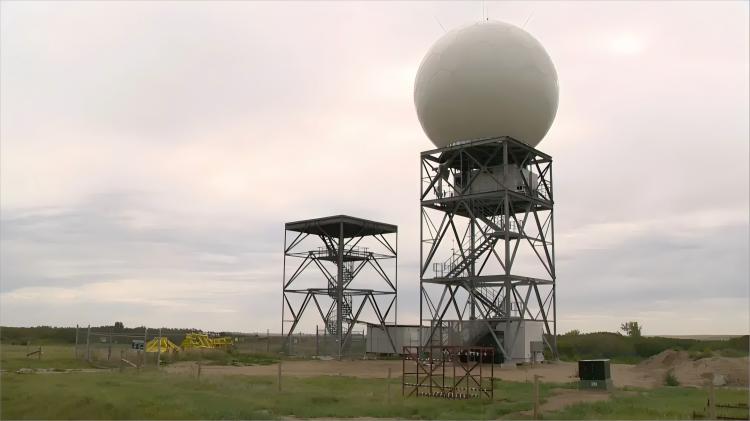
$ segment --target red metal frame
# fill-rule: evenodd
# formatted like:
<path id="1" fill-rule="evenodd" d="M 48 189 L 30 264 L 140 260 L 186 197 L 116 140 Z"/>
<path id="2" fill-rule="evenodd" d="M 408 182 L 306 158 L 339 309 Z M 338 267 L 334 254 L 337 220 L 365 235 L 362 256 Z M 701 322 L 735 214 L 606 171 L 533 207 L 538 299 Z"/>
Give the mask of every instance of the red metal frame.
<path id="1" fill-rule="evenodd" d="M 402 395 L 407 397 L 416 396 L 440 397 L 449 399 L 494 398 L 494 348 L 490 347 L 456 346 L 404 346 L 402 356 Z"/>

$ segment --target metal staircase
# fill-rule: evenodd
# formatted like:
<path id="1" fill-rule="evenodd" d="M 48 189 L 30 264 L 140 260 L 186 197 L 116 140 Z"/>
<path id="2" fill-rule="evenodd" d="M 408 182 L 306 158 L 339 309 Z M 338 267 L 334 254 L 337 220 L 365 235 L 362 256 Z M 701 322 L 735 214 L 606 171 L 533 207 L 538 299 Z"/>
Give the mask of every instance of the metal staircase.
<path id="1" fill-rule="evenodd" d="M 456 277 L 463 272 L 468 269 L 470 265 L 474 263 L 478 258 L 493 247 L 497 243 L 498 237 L 491 235 L 483 239 L 483 240 L 477 248 L 468 251 L 466 256 L 456 255 L 460 258 L 458 262 L 454 261 L 452 269 L 447 273 L 446 277 L 451 278 Z"/>
<path id="2" fill-rule="evenodd" d="M 517 223 L 511 219 L 507 224 L 503 216 L 478 216 L 484 224 L 475 237 L 475 247 L 471 247 L 470 237 L 466 234 L 461 244 L 462 253 L 454 249 L 450 257 L 443 262 L 433 263 L 433 269 L 436 278 L 444 278 L 448 279 L 468 276 L 470 267 L 487 253 L 492 251 L 497 243 L 505 237 L 506 231 L 511 238 L 520 239 L 523 235 Z M 485 298 L 483 302 L 492 302 L 494 307 L 496 307 L 497 292 L 496 288 L 489 286 L 479 286 L 475 288 L 475 293 Z M 501 310 L 492 311 L 496 313 Z"/>
<path id="3" fill-rule="evenodd" d="M 327 313 L 326 318 L 326 329 L 329 335 L 337 335 L 337 305 L 336 301 L 337 297 L 337 293 L 335 285 L 329 284 L 328 294 L 334 301 Z M 351 294 L 344 294 L 342 298 L 342 312 L 341 310 L 343 326 L 346 326 L 352 319 L 352 307 L 353 299 Z M 354 264 L 353 260 L 348 262 L 344 262 L 343 269 L 343 285 L 346 286 L 354 278 Z"/>

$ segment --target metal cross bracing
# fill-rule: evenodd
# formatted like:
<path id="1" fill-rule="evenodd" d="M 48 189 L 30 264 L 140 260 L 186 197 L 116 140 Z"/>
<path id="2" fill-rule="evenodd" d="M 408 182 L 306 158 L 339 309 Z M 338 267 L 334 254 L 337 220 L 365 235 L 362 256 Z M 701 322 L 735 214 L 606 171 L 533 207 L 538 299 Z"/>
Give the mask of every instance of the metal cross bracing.
<path id="1" fill-rule="evenodd" d="M 339 358 L 346 354 L 350 346 L 353 329 L 366 314 L 375 319 L 375 324 L 383 329 L 395 352 L 396 348 L 386 326 L 387 321 L 395 324 L 397 317 L 396 309 L 397 297 L 397 226 L 340 215 L 331 217 L 287 223 L 285 229 L 282 317 L 282 334 L 286 334 L 286 350 L 306 310 L 313 306 L 322 320 L 326 334 L 334 338 L 336 343 L 334 352 Z"/>
<path id="2" fill-rule="evenodd" d="M 492 399 L 494 394 L 494 347 L 433 346 L 404 346 L 402 354 L 402 395 L 407 397 L 418 396 L 439 397 L 453 399 L 486 398 Z"/>
<path id="3" fill-rule="evenodd" d="M 421 153 L 420 300 L 420 324 L 431 326 L 430 334 L 421 340 L 424 345 L 493 345 L 507 361 L 522 327 L 528 320 L 543 323 L 544 341 L 553 355 L 557 357 L 553 196 L 551 157 L 510 137 L 500 137 L 467 142 Z M 460 334 L 454 330 L 463 323 L 467 325 Z"/>

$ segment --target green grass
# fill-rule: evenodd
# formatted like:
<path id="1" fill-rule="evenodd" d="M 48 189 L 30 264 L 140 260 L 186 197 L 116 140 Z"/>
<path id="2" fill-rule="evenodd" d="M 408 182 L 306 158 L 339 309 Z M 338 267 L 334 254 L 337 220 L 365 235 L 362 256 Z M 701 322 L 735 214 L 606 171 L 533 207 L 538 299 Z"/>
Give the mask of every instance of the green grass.
<path id="1" fill-rule="evenodd" d="M 429 398 L 402 398 L 399 379 L 391 380 L 390 404 L 387 393 L 387 380 L 331 376 L 308 378 L 283 378 L 283 391 L 278 393 L 276 378 L 242 376 L 202 377 L 200 381 L 190 376 L 161 373 L 153 370 L 143 372 L 109 373 L 25 374 L 6 373 L 2 375 L 0 419 L 175 419 L 276 418 L 292 416 L 304 418 L 327 417 L 343 418 L 358 417 L 430 419 L 466 419 L 527 418 L 518 413 L 531 409 L 532 384 L 497 381 L 494 400 L 470 401 Z M 706 391 L 693 388 L 669 387 L 650 390 L 616 391 L 610 401 L 574 405 L 558 412 L 543 414 L 548 419 L 689 419 L 694 411 L 703 413 L 706 400 Z M 716 389 L 718 403 L 747 403 L 747 390 Z M 554 387 L 573 387 L 569 385 L 542 384 L 540 394 L 544 400 Z M 720 409 L 720 414 L 731 415 Z"/>
<path id="2" fill-rule="evenodd" d="M 40 360 L 36 355 L 30 357 L 26 357 L 27 351 L 27 346 L 17 345 L 3 345 L 0 345 L 0 368 L 8 371 L 12 371 L 22 368 L 56 368 L 61 369 L 84 368 L 91 366 L 83 360 L 76 360 L 74 357 L 74 347 L 66 345 L 42 345 L 42 355 Z M 30 351 L 35 351 L 38 347 L 29 347 Z"/>
<path id="3" fill-rule="evenodd" d="M 240 376 L 213 377 L 205 376 L 199 381 L 190 376 L 160 373 L 153 371 L 137 374 L 131 371 L 126 373 L 6 374 L 2 376 L 2 401 L 0 419 L 199 419 L 305 417 L 367 417 L 434 419 L 491 419 L 531 409 L 532 384 L 520 383 L 498 382 L 495 400 L 469 401 L 428 398 L 401 398 L 400 379 L 391 380 L 390 405 L 387 393 L 387 380 L 330 376 L 310 378 L 283 378 L 283 392 L 278 392 L 275 378 Z M 552 385 L 544 385 L 540 395 L 547 396 Z"/>
<path id="4" fill-rule="evenodd" d="M 2 344 L 0 348 L 0 368 L 10 371 L 14 371 L 21 368 L 73 369 L 78 368 L 118 368 L 120 355 L 133 362 L 138 361 L 139 356 L 127 345 L 113 345 L 109 361 L 107 357 L 109 352 L 106 346 L 91 346 L 92 364 L 85 362 L 86 346 L 80 346 L 78 351 L 80 359 L 75 360 L 74 345 L 42 345 L 43 353 L 41 359 L 36 356 L 26 357 L 28 351 L 35 351 L 39 347 L 28 347 L 24 345 L 10 345 Z M 165 353 L 161 355 L 162 364 L 168 364 L 180 361 L 196 361 L 201 360 L 208 365 L 266 365 L 276 363 L 279 359 L 277 355 L 258 353 L 241 352 L 234 350 L 205 349 L 185 351 L 171 354 Z M 157 357 L 156 353 L 146 353 L 146 366 L 155 366 Z"/>
<path id="5" fill-rule="evenodd" d="M 391 396 L 387 396 L 388 381 L 384 379 L 362 379 L 338 376 L 325 376 L 310 378 L 283 378 L 283 391 L 279 394 L 275 377 L 227 376 L 202 376 L 200 381 L 188 375 L 169 374 L 157 371 L 152 364 L 138 374 L 135 370 L 83 373 L 15 374 L 13 370 L 21 367 L 40 368 L 85 368 L 87 363 L 73 359 L 73 349 L 69 346 L 44 346 L 42 361 L 25 357 L 26 346 L 1 346 L 2 368 L 10 371 L 0 374 L 0 419 L 173 419 L 278 418 L 292 416 L 303 418 L 326 417 L 370 417 L 424 419 L 465 419 L 530 418 L 519 413 L 532 409 L 532 384 L 495 381 L 495 400 L 467 401 L 417 397 L 402 398 L 400 380 L 395 378 L 390 381 Z M 707 395 L 704 390 L 682 387 L 666 387 L 651 390 L 637 389 L 617 390 L 610 401 L 574 405 L 558 412 L 543 414 L 548 419 L 689 419 L 694 411 L 703 413 Z M 264 364 L 273 362 L 275 357 L 261 354 L 235 354 L 204 351 L 203 361 L 219 364 L 236 358 L 250 364 Z M 748 403 L 747 389 L 716 388 L 717 402 L 727 404 Z M 541 383 L 540 394 L 543 400 L 557 387 L 576 387 L 572 384 L 555 384 Z M 727 409 L 719 409 L 719 415 L 742 416 Z M 183 358 L 193 358 L 188 354 L 182 354 Z"/>
<path id="6" fill-rule="evenodd" d="M 545 418 L 550 419 L 692 419 L 693 411 L 704 414 L 707 397 L 707 392 L 703 389 L 680 387 L 665 387 L 649 390 L 637 389 L 626 391 L 619 391 L 614 393 L 612 398 L 608 401 L 572 405 L 560 411 L 545 414 Z M 748 389 L 729 389 L 717 388 L 716 392 L 717 402 L 721 404 L 729 404 L 748 403 Z M 741 417 L 747 416 L 747 412 L 729 409 L 719 408 L 718 415 Z"/>

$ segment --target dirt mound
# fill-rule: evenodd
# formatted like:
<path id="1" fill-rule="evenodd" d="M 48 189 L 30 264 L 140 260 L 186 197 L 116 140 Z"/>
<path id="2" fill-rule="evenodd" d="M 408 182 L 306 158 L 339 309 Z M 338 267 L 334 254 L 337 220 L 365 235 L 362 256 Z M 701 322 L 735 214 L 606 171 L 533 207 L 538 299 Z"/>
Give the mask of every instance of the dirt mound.
<path id="1" fill-rule="evenodd" d="M 652 356 L 638 364 L 637 368 L 653 370 L 654 369 L 669 369 L 685 362 L 690 361 L 689 354 L 685 351 L 672 350 L 670 349 Z"/>
<path id="2" fill-rule="evenodd" d="M 709 357 L 683 363 L 674 367 L 674 375 L 682 384 L 701 385 L 705 382 L 706 375 L 714 374 L 724 376 L 727 386 L 738 386 L 747 387 L 749 383 L 748 379 L 750 372 L 749 364 L 750 362 L 747 357 L 741 358 Z"/>
<path id="3" fill-rule="evenodd" d="M 703 386 L 710 374 L 719 375 L 724 377 L 728 386 L 740 386 L 747 387 L 749 382 L 750 367 L 748 358 L 707 357 L 696 360 L 691 360 L 689 355 L 686 351 L 666 350 L 641 362 L 635 368 L 646 371 L 650 371 L 652 376 L 657 379 L 663 379 L 667 371 L 671 370 L 679 382 L 684 385 Z"/>

